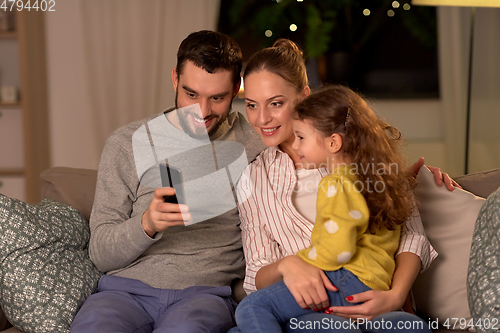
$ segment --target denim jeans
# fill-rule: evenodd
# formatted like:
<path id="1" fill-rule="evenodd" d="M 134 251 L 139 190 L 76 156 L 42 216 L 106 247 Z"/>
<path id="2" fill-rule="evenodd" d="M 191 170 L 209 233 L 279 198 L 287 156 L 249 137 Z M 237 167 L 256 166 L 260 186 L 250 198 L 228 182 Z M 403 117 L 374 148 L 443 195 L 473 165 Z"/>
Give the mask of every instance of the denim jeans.
<path id="1" fill-rule="evenodd" d="M 248 332 L 259 332 L 314 333 L 318 332 L 331 333 L 357 333 L 361 332 L 380 333 L 398 332 L 411 333 L 431 333 L 427 323 L 415 315 L 399 311 L 387 313 L 374 318 L 368 322 L 361 320 L 353 321 L 340 317 L 303 309 L 299 306 L 282 281 L 273 285 L 248 295 L 238 306 L 236 310 L 236 321 L 238 326 L 230 330 L 229 333 Z M 325 272 L 333 284 L 338 288 L 338 292 L 327 291 L 331 306 L 336 305 L 347 306 L 354 305 L 344 300 L 347 296 L 370 290 L 367 286 L 362 283 L 356 276 L 344 269 L 330 272 Z"/>
<path id="2" fill-rule="evenodd" d="M 296 318 L 314 312 L 313 310 L 308 310 L 301 308 L 282 280 L 268 287 L 250 294 L 238 305 L 236 312 L 236 323 L 242 332 L 257 332 L 261 333 L 282 332 L 282 326 Z M 345 297 L 369 290 L 371 289 L 364 284 L 353 274 L 347 270 L 343 269 L 334 271 L 327 271 L 325 273 L 333 284 L 338 288 L 337 292 L 327 291 L 331 306 L 348 306 L 353 304 L 346 301 Z"/>

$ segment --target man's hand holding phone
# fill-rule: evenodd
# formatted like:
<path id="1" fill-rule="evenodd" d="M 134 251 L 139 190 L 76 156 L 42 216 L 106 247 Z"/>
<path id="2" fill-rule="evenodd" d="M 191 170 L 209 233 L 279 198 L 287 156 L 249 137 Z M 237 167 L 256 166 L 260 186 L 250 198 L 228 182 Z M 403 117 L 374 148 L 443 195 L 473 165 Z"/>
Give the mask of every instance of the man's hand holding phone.
<path id="1" fill-rule="evenodd" d="M 165 202 L 165 196 L 175 196 L 175 189 L 171 187 L 163 187 L 155 190 L 154 196 L 148 209 L 143 214 L 141 223 L 144 230 L 150 237 L 154 237 L 157 232 L 161 232 L 172 226 L 189 224 L 192 220 L 188 206 L 184 204 L 178 204 L 167 202 Z"/>

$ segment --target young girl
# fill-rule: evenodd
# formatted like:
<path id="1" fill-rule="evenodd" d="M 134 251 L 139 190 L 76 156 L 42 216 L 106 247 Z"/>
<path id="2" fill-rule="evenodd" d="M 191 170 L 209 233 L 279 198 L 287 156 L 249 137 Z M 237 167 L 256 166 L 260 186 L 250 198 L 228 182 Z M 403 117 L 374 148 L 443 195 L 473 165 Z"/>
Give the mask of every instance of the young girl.
<path id="1" fill-rule="evenodd" d="M 304 167 L 310 169 L 326 166 L 331 174 L 322 179 L 319 185 L 317 200 L 317 215 L 311 238 L 311 246 L 296 253 L 303 260 L 322 269 L 333 284 L 338 288 L 338 292 L 328 291 L 330 305 L 348 306 L 352 295 L 372 289 L 389 290 L 395 266 L 394 257 L 399 244 L 401 225 L 412 212 L 413 206 L 411 191 L 413 179 L 405 176 L 402 156 L 396 144 L 401 135 L 398 130 L 377 118 L 362 97 L 348 88 L 341 86 L 332 86 L 310 95 L 295 107 L 296 118 L 293 122 L 295 140 L 292 147 L 296 150 Z M 281 325 L 296 317 L 318 309 L 302 309 L 282 281 L 251 294 L 242 301 L 236 310 L 236 320 L 241 332 L 281 332 Z M 311 304 L 311 300 L 304 299 L 305 304 Z"/>

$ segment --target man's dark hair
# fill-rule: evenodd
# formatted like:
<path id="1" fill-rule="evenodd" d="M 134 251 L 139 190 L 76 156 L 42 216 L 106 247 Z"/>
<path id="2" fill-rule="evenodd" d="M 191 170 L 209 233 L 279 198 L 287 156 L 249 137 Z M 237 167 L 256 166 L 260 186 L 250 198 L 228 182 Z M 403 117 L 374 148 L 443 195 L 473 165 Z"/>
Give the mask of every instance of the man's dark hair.
<path id="1" fill-rule="evenodd" d="M 185 63 L 189 60 L 193 62 L 196 66 L 201 68 L 211 74 L 220 70 L 230 70 L 233 74 L 233 81 L 236 85 L 240 80 L 242 64 L 242 52 L 235 40 L 228 36 L 214 31 L 202 30 L 191 34 L 183 40 L 179 47 L 177 55 L 177 75 L 181 75 Z"/>

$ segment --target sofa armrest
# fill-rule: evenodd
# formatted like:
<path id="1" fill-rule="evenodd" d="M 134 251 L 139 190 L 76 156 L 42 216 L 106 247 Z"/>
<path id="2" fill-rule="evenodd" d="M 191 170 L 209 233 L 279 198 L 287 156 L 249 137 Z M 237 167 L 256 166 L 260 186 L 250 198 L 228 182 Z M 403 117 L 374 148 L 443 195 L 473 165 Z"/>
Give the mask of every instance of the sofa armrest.
<path id="1" fill-rule="evenodd" d="M 46 197 L 76 208 L 85 218 L 88 222 L 90 215 L 94 199 L 97 177 L 97 170 L 72 168 L 68 167 L 53 167 L 42 172 L 40 176 L 45 182 L 42 187 L 42 198 Z"/>

